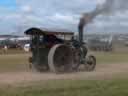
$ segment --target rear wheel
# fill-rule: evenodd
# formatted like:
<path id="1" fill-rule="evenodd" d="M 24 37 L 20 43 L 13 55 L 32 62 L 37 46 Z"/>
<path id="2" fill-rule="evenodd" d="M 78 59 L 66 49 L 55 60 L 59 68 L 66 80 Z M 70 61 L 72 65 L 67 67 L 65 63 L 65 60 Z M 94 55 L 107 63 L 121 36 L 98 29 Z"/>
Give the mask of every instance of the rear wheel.
<path id="1" fill-rule="evenodd" d="M 72 70 L 73 60 L 73 56 L 71 48 L 69 46 L 61 44 L 56 44 L 58 45 L 53 46 L 50 51 L 48 55 L 48 64 L 51 72 L 58 73 L 70 72 Z"/>

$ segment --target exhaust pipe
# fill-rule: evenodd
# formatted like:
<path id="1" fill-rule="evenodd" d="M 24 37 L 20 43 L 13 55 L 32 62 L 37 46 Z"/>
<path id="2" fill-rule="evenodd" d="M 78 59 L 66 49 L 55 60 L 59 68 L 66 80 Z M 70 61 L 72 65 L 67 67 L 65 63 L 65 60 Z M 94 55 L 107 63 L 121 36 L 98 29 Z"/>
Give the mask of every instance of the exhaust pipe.
<path id="1" fill-rule="evenodd" d="M 88 13 L 84 13 L 80 19 L 78 26 L 79 38 L 80 46 L 83 42 L 83 38 L 84 26 L 85 28 L 88 23 L 89 23 L 98 15 L 104 10 L 102 9 L 100 9 L 98 5 L 95 10 L 91 12 Z"/>

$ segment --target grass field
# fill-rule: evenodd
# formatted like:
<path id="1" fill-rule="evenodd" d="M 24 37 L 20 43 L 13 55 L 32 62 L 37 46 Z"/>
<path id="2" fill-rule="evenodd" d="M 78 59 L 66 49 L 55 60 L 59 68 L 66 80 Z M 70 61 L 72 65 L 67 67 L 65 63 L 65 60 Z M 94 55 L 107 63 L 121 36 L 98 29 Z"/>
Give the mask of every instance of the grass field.
<path id="1" fill-rule="evenodd" d="M 4 53 L 6 52 L 2 49 L 0 49 L 0 54 L 2 55 L 3 54 L 14 54 L 25 53 L 25 51 L 21 49 L 10 49 L 6 51 L 8 52 Z"/>
<path id="2" fill-rule="evenodd" d="M 92 53 L 96 56 L 97 60 L 97 64 L 104 64 L 108 63 L 106 64 L 117 63 L 127 63 L 128 61 L 128 52 L 109 52 L 111 53 L 107 52 L 109 53 L 105 52 L 107 53 L 102 52 L 98 53 L 99 52 L 94 52 L 96 53 Z"/>
<path id="3" fill-rule="evenodd" d="M 127 92 L 128 86 L 128 79 L 124 78 L 126 79 L 120 79 L 102 80 L 52 80 L 35 82 L 31 82 L 28 84 L 23 83 L 23 84 L 16 85 L 0 84 L 0 96 L 128 96 L 128 90 Z M 0 73 L 7 72 L 15 72 L 24 71 L 28 70 L 28 57 L 31 55 L 27 53 L 19 53 L 17 54 L 4 54 L 0 55 Z M 97 60 L 97 64 L 105 64 L 128 63 L 128 53 L 119 53 L 115 52 L 111 53 L 107 53 L 99 52 L 101 53 L 94 52 L 96 53 L 92 53 L 96 56 Z"/>
<path id="4" fill-rule="evenodd" d="M 98 80 L 93 81 L 83 80 L 59 80 L 55 81 L 47 81 L 40 83 L 42 82 L 33 82 L 32 86 L 31 84 L 27 86 L 26 85 L 12 86 L 0 86 L 0 95 L 3 96 L 128 96 L 128 90 L 127 92 L 128 86 L 128 80 L 111 80 L 107 81 L 107 80 L 102 81 Z"/>
<path id="5" fill-rule="evenodd" d="M 29 65 L 28 61 L 28 57 L 31 55 L 28 53 L 20 53 L 20 52 L 17 54 L 4 54 L 0 55 L 0 72 L 6 72 L 15 71 L 19 71 L 28 70 L 28 63 Z M 127 63 L 128 61 L 128 53 L 109 53 L 99 52 L 101 53 L 96 52 L 91 54 L 94 54 L 96 56 L 97 60 L 97 64 L 108 64 L 115 63 L 113 64 L 120 63 Z"/>
<path id="6" fill-rule="evenodd" d="M 28 65 L 28 59 L 29 55 L 27 54 L 7 54 L 5 55 L 0 55 L 0 72 L 8 72 L 19 71 L 23 71 L 27 69 Z"/>

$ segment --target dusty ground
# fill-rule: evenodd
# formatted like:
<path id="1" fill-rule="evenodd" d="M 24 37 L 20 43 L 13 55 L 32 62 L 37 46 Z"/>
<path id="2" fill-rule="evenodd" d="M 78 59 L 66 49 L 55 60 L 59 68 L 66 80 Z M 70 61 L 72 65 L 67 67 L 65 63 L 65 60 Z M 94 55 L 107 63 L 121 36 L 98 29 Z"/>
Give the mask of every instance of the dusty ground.
<path id="1" fill-rule="evenodd" d="M 28 71 L 24 72 L 16 72 L 18 73 L 14 72 L 4 73 L 0 73 L 0 83 L 3 84 L 10 84 L 21 83 L 34 81 L 47 80 L 65 79 L 80 79 L 91 80 L 89 79 L 93 80 L 98 79 L 102 80 L 103 78 L 103 80 L 115 78 L 121 78 L 119 77 L 127 78 L 126 74 L 128 73 L 128 64 L 99 64 L 98 66 L 97 64 L 96 70 L 92 72 L 79 72 L 67 74 L 59 74 L 59 75 L 51 73 L 38 73 L 29 71 L 28 73 Z"/>

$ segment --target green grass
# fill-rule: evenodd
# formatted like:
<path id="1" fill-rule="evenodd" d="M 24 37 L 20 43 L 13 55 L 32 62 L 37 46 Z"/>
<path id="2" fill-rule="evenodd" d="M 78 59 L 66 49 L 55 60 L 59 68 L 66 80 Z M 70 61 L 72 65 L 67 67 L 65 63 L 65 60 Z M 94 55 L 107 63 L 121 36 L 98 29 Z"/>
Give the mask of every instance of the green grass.
<path id="1" fill-rule="evenodd" d="M 10 54 L 12 53 L 6 54 L 1 54 L 0 57 L 0 72 L 10 72 L 21 71 L 28 70 L 28 63 L 29 65 L 28 60 L 28 58 L 30 54 L 26 53 L 19 53 L 21 52 L 17 53 L 15 51 L 15 54 Z M 110 64 L 114 63 L 113 64 L 120 63 L 124 64 L 122 63 L 127 63 L 128 61 L 128 53 L 116 53 L 118 52 L 113 53 L 109 53 L 105 52 L 107 53 L 99 52 L 94 52 L 93 54 L 95 55 L 97 60 L 97 64 Z"/>
<path id="2" fill-rule="evenodd" d="M 128 86 L 128 80 L 106 80 L 102 81 L 98 80 L 93 81 L 83 80 L 59 80 L 55 81 L 45 81 L 41 83 L 37 82 L 32 84 L 32 85 L 19 86 L 15 87 L 10 85 L 6 86 L 1 86 L 0 89 L 0 95 L 3 96 L 128 96 L 128 90 L 127 92 Z"/>
<path id="3" fill-rule="evenodd" d="M 28 60 L 29 54 L 8 54 L 4 55 L 0 55 L 0 72 L 8 72 L 19 71 L 23 71 L 27 69 L 28 67 Z"/>
<path id="4" fill-rule="evenodd" d="M 25 53 L 25 51 L 21 49 L 8 49 L 6 53 L 5 53 L 3 49 L 0 49 L 0 54 L 14 54 Z"/>
<path id="5" fill-rule="evenodd" d="M 111 63 L 109 64 L 113 63 L 117 64 L 115 63 L 127 63 L 128 61 L 128 53 L 125 53 L 121 52 L 123 53 L 117 52 L 108 53 L 110 52 L 107 53 L 106 51 L 106 53 L 102 52 L 97 53 L 99 52 L 94 52 L 96 53 L 92 53 L 96 56 L 97 60 L 97 64 L 104 64 L 108 63 L 106 64 Z"/>
<path id="6" fill-rule="evenodd" d="M 46 81 L 32 82 L 28 84 L 20 84 L 15 86 L 13 85 L 0 85 L 0 96 L 128 96 L 128 90 L 127 92 L 128 86 L 128 81 L 127 79 L 125 80 L 84 80 L 62 80 Z M 6 54 L 0 55 L 0 72 L 12 72 L 23 71 L 28 70 L 28 58 L 30 54 L 23 53 L 20 53 L 16 54 Z M 127 63 L 128 61 L 128 53 L 105 53 L 99 52 L 101 53 L 94 52 L 96 53 L 92 53 L 96 56 L 98 65 L 99 64 L 106 64 L 115 63 L 113 64 L 120 63 Z"/>

